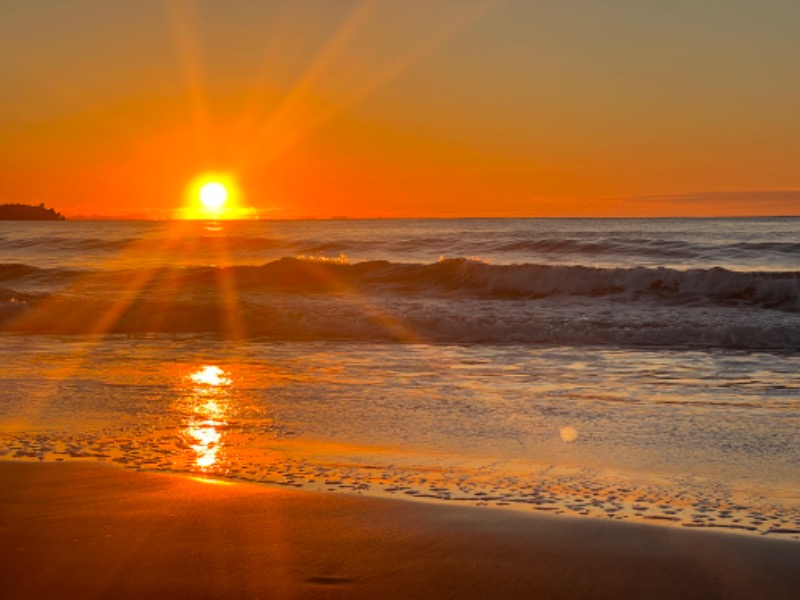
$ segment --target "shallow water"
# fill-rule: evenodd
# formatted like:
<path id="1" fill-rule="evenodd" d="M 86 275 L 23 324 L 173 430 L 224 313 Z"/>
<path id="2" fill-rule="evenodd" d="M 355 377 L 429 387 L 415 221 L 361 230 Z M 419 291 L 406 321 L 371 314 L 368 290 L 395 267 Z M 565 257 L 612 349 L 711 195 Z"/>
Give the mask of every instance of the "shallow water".
<path id="1" fill-rule="evenodd" d="M 800 539 L 800 381 L 800 355 L 725 351 L 671 351 L 507 345 L 384 344 L 361 342 L 231 342 L 205 337 L 152 336 L 130 339 L 121 335 L 89 338 L 7 335 L 2 338 L 4 362 L 0 374 L 0 457 L 27 460 L 102 460 L 137 469 L 173 471 L 340 492 L 389 495 L 579 515 L 658 522 L 688 527 L 711 527 Z"/>

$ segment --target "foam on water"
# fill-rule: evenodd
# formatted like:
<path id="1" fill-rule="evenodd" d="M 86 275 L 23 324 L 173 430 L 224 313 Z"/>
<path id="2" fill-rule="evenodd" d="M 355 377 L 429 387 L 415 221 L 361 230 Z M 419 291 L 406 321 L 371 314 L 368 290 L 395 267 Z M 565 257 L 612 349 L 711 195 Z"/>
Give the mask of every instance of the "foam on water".
<path id="1" fill-rule="evenodd" d="M 496 265 L 473 259 L 443 259 L 431 264 L 409 264 L 375 261 L 352 264 L 342 255 L 338 257 L 285 258 L 259 266 L 189 267 L 90 272 L 10 264 L 0 266 L 0 330 L 22 333 L 167 333 L 212 332 L 240 338 L 381 340 L 463 343 L 515 343 L 657 347 L 747 348 L 800 351 L 800 272 L 741 272 L 722 269 L 612 268 L 541 265 Z"/>
<path id="2" fill-rule="evenodd" d="M 671 352 L 554 348 L 321 343 L 226 343 L 200 338 L 97 338 L 90 340 L 6 337 L 7 358 L 0 390 L 0 456 L 21 460 L 102 460 L 137 469 L 171 471 L 338 492 L 376 494 L 588 516 L 658 522 L 687 527 L 714 527 L 759 534 L 800 537 L 800 447 L 796 433 L 800 408 L 799 357 L 725 352 Z"/>
<path id="3" fill-rule="evenodd" d="M 352 264 L 344 254 L 337 256 L 313 255 L 282 259 L 258 266 L 161 268 L 144 270 L 131 268 L 93 274 L 84 270 L 44 268 L 18 263 L 0 263 L 0 281 L 24 291 L 31 286 L 62 289 L 66 282 L 78 286 L 89 282 L 97 288 L 104 284 L 116 291 L 122 280 L 132 278 L 145 279 L 148 284 L 164 279 L 163 286 L 175 282 L 190 291 L 217 283 L 223 277 L 231 279 L 243 290 L 319 292 L 340 291 L 383 293 L 412 293 L 417 295 L 506 298 L 510 297 L 537 298 L 551 296 L 614 296 L 625 301 L 650 299 L 677 304 L 695 303 L 752 304 L 770 308 L 800 309 L 800 272 L 738 272 L 721 268 L 681 270 L 666 268 L 602 268 L 583 266 L 559 266 L 534 264 L 496 265 L 474 258 L 441 259 L 434 264 L 408 264 L 374 261 Z"/>

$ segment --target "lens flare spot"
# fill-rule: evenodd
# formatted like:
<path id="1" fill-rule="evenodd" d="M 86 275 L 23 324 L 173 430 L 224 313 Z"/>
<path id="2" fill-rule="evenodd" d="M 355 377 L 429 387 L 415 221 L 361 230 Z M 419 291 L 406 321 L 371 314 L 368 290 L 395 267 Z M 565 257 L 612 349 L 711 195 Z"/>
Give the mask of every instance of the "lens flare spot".
<path id="1" fill-rule="evenodd" d="M 568 443 L 573 442 L 578 438 L 578 432 L 574 427 L 568 426 L 560 429 L 560 437 L 563 441 Z"/>

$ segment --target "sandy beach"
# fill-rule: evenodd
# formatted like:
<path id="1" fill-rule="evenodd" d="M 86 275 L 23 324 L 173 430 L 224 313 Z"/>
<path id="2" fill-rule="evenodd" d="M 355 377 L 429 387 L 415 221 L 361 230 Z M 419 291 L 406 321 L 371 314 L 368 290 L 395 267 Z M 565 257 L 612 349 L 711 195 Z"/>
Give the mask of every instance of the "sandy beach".
<path id="1" fill-rule="evenodd" d="M 800 543 L 591 519 L 562 518 L 493 510 L 280 489 L 250 484 L 209 482 L 174 475 L 146 474 L 95 464 L 40 464 L 1 462 L 0 471 L 0 585 L 6 598 L 511 598 L 659 598 L 797 598 L 800 590 Z"/>

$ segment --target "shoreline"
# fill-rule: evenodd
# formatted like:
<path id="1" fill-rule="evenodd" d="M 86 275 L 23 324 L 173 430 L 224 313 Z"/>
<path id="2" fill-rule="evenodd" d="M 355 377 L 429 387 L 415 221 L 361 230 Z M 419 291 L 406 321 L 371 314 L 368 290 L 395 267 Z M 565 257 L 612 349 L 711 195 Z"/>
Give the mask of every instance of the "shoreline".
<path id="1" fill-rule="evenodd" d="M 793 541 L 600 519 L 573 518 L 412 501 L 289 489 L 250 483 L 198 481 L 184 475 L 138 472 L 99 463 L 36 463 L 0 460 L 0 585 L 11 597 L 160 598 L 264 597 L 269 598 L 467 598 L 580 597 L 791 598 L 800 595 L 800 545 Z"/>
<path id="2" fill-rule="evenodd" d="M 53 457 L 64 452 L 51 453 L 47 458 L 32 451 L 10 457 L 4 456 L 0 447 L 0 463 L 7 461 L 32 464 L 73 465 L 97 465 L 133 473 L 146 473 L 258 486 L 267 488 L 405 501 L 436 506 L 467 507 L 526 515 L 545 515 L 575 519 L 597 519 L 680 529 L 705 531 L 798 542 L 800 538 L 800 519 L 795 508 L 758 504 L 749 505 L 729 489 L 727 495 L 713 498 L 703 494 L 683 498 L 673 505 L 662 500 L 666 483 L 656 474 L 649 479 L 639 479 L 639 486 L 620 472 L 595 482 L 581 483 L 572 480 L 573 469 L 568 468 L 561 474 L 548 467 L 546 475 L 540 475 L 535 489 L 499 488 L 495 485 L 462 482 L 456 486 L 429 474 L 417 478 L 400 468 L 389 479 L 371 479 L 367 468 L 362 472 L 352 466 L 310 474 L 311 466 L 301 461 L 289 467 L 291 452 L 285 452 L 286 464 L 280 467 L 281 457 L 272 456 L 266 466 L 271 475 L 254 479 L 244 471 L 234 469 L 232 473 L 139 464 L 112 453 L 98 459 L 92 452 L 80 458 Z M 604 481 L 607 487 L 600 493 L 596 484 Z"/>

